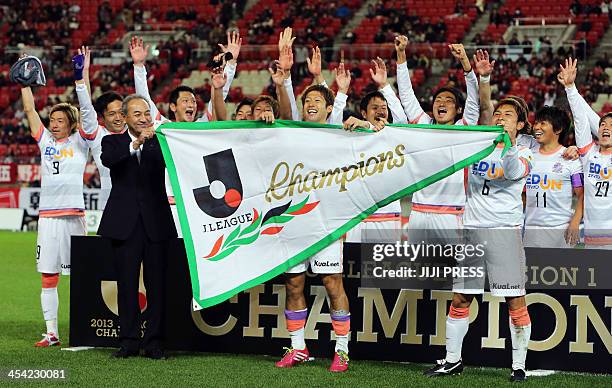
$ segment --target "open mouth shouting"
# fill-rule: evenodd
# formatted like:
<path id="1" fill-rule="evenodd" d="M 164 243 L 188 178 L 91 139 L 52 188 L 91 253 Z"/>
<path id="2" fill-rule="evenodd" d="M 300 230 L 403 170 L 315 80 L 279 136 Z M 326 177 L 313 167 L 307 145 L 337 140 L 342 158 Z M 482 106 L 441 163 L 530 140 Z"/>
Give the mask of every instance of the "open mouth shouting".
<path id="1" fill-rule="evenodd" d="M 190 122 L 195 120 L 195 111 L 192 109 L 187 109 L 184 115 L 186 120 Z"/>

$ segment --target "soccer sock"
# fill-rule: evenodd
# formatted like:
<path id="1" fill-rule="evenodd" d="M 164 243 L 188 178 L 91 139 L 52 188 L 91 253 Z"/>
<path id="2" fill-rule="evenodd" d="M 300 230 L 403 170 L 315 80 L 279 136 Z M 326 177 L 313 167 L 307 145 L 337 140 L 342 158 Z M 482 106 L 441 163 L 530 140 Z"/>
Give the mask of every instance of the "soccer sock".
<path id="1" fill-rule="evenodd" d="M 42 288 L 41 297 L 41 304 L 43 312 L 43 316 L 45 320 L 47 329 L 47 333 L 54 333 L 58 337 L 57 319 L 58 303 L 59 303 L 58 296 L 57 287 L 51 288 Z"/>
<path id="2" fill-rule="evenodd" d="M 531 323 L 529 314 L 526 306 L 525 306 L 515 310 L 509 310 L 510 319 L 509 320 L 509 326 L 511 335 L 512 347 L 512 370 L 520 369 L 525 370 L 525 365 L 528 347 L 531 331 Z"/>
<path id="3" fill-rule="evenodd" d="M 302 350 L 306 348 L 304 336 L 304 328 L 308 314 L 307 308 L 302 310 L 295 311 L 289 310 L 285 310 L 285 313 L 287 328 L 290 334 L 291 340 L 291 346 L 293 349 Z"/>
<path id="4" fill-rule="evenodd" d="M 446 322 L 446 355 L 445 360 L 451 363 L 455 363 L 461 360 L 462 343 L 469 327 L 469 308 L 457 308 L 451 305 Z"/>
<path id="5" fill-rule="evenodd" d="M 331 313 L 332 325 L 334 332 L 336 336 L 335 352 L 342 351 L 348 354 L 348 345 L 350 334 L 350 312 L 341 310 L 336 311 L 332 310 Z"/>

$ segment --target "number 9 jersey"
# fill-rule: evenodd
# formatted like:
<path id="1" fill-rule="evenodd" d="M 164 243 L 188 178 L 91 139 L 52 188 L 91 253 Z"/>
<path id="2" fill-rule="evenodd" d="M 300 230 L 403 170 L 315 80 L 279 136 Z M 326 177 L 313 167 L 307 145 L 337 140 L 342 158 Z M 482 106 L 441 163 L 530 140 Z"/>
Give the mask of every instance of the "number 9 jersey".
<path id="1" fill-rule="evenodd" d="M 37 133 L 33 133 L 33 137 L 37 140 L 41 155 L 41 180 L 40 217 L 54 217 L 80 215 L 84 215 L 83 182 L 83 177 L 88 155 L 88 145 L 78 131 L 59 141 L 55 139 L 48 129 L 41 126 Z"/>
<path id="2" fill-rule="evenodd" d="M 468 171 L 467 201 L 463 220 L 464 228 L 499 228 L 520 226 L 523 222 L 523 211 L 522 194 L 526 179 L 533 166 L 533 154 L 528 148 L 517 146 L 510 147 L 502 159 L 503 144 L 499 144 L 497 148 L 486 158 L 471 165 Z"/>

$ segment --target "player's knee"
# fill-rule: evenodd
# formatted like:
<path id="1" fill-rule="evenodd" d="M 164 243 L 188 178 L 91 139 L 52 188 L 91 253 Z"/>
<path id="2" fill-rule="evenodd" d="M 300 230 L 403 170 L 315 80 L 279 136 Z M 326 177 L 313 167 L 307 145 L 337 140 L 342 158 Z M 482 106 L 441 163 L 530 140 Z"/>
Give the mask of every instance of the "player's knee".
<path id="1" fill-rule="evenodd" d="M 474 296 L 470 295 L 455 293 L 453 297 L 451 305 L 456 308 L 469 308 L 473 300 Z"/>
<path id="2" fill-rule="evenodd" d="M 344 292 L 342 280 L 342 274 L 330 274 L 328 275 L 322 276 L 322 281 L 330 298 L 334 299 L 343 296 Z"/>
<path id="3" fill-rule="evenodd" d="M 59 274 L 57 273 L 53 274 L 43 273 L 42 276 L 42 288 L 56 288 L 59 282 Z"/>
<path id="4" fill-rule="evenodd" d="M 526 307 L 526 302 L 524 296 L 520 296 L 518 297 L 506 297 L 506 301 L 510 310 L 517 310 L 521 308 Z"/>
<path id="5" fill-rule="evenodd" d="M 304 287 L 305 279 L 305 274 L 299 274 L 295 275 L 291 274 L 287 274 L 285 280 L 285 284 L 286 288 L 287 298 L 292 299 L 296 298 L 302 295 Z"/>

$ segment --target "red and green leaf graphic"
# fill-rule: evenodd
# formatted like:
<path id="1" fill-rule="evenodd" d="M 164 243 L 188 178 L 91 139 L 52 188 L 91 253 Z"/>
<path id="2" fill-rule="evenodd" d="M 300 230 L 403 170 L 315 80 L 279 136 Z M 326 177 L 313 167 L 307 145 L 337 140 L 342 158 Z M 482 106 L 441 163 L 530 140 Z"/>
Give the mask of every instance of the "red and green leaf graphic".
<path id="1" fill-rule="evenodd" d="M 291 201 L 283 205 L 268 210 L 263 217 L 254 207 L 253 212 L 253 222 L 243 229 L 240 224 L 226 236 L 222 234 L 214 244 L 209 254 L 202 258 L 212 261 L 218 261 L 227 257 L 237 249 L 242 246 L 251 244 L 257 240 L 261 235 L 270 236 L 278 234 L 283 230 L 284 226 L 278 224 L 286 224 L 297 216 L 306 214 L 316 208 L 320 201 L 308 203 L 309 195 L 301 202 L 295 205 L 291 206 Z"/>

